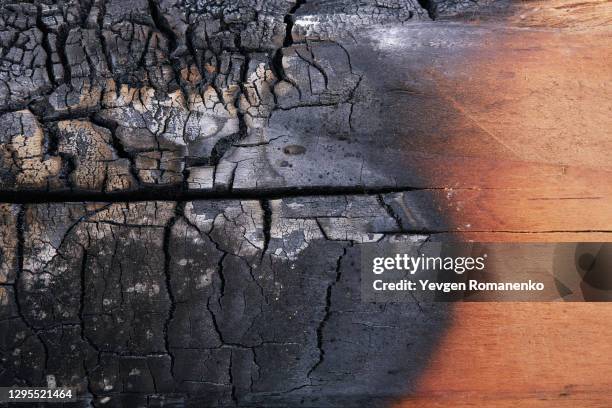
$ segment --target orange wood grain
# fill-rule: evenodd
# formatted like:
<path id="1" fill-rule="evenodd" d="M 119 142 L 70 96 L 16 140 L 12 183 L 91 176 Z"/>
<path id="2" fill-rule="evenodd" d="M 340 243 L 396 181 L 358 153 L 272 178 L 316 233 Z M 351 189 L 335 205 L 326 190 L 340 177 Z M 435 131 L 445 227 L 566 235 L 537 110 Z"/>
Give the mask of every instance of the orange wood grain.
<path id="1" fill-rule="evenodd" d="M 612 405 L 612 304 L 576 303 L 462 303 L 455 305 L 453 325 L 432 357 L 428 370 L 422 378 L 416 395 L 397 404 L 396 408 L 449 406 L 456 407 L 485 406 L 557 407 L 561 406 L 584 407 L 608 407 Z"/>
<path id="2" fill-rule="evenodd" d="M 433 184 L 457 189 L 432 191 L 432 196 L 439 208 L 449 219 L 451 233 L 438 236 L 442 240 L 454 240 L 530 242 L 610 241 L 612 237 L 612 178 L 606 176 L 612 168 L 611 119 L 612 48 L 611 43 L 612 2 L 605 0 L 551 0 L 517 2 L 517 9 L 506 21 L 509 34 L 492 35 L 482 42 L 459 63 L 454 59 L 431 73 L 440 91 L 463 116 L 482 130 L 480 139 L 471 134 L 455 135 L 448 152 L 465 152 L 442 161 L 440 167 L 426 166 Z M 475 407 L 530 407 L 537 408 L 612 407 L 612 304 L 560 303 L 460 303 L 455 305 L 451 327 L 432 355 L 429 366 L 416 385 L 416 393 L 396 403 L 394 408 Z"/>

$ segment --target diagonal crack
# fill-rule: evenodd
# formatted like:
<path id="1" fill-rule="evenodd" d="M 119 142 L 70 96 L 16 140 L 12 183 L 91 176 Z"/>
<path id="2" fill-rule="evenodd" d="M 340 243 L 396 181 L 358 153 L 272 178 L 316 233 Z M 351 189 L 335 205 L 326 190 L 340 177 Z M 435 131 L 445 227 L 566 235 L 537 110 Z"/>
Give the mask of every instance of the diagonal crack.
<path id="1" fill-rule="evenodd" d="M 286 30 L 285 37 L 283 42 L 283 46 L 286 47 L 293 45 L 293 38 L 292 33 L 293 27 L 295 23 L 295 14 L 301 6 L 305 4 L 307 0 L 297 0 L 294 5 L 284 17 L 284 22 L 286 25 Z"/>
<path id="2" fill-rule="evenodd" d="M 78 315 L 80 323 L 80 334 L 82 341 L 83 341 L 96 352 L 96 357 L 97 365 L 100 365 L 100 359 L 101 351 L 89 337 L 86 333 L 85 328 L 84 313 L 85 309 L 86 287 L 86 270 L 88 259 L 88 250 L 83 246 L 82 249 L 83 250 L 81 263 L 80 276 L 81 285 L 80 288 L 80 296 L 79 311 Z M 97 398 L 93 390 L 90 372 L 86 359 L 83 362 L 83 368 L 85 372 L 88 391 L 93 398 Z M 91 401 L 91 405 L 93 406 L 93 401 Z"/>
<path id="3" fill-rule="evenodd" d="M 263 226 L 264 244 L 261 253 L 261 260 L 267 252 L 271 237 L 272 213 L 270 205 L 270 200 L 264 199 L 259 202 L 263 211 L 263 220 L 262 218 Z"/>
<path id="4" fill-rule="evenodd" d="M 20 282 L 22 278 L 24 261 L 25 237 L 25 206 L 21 206 L 17 218 L 17 252 L 18 266 L 13 287 L 16 309 L 18 315 L 24 323 L 27 328 L 35 335 L 43 348 L 44 356 L 44 371 L 47 370 L 49 359 L 49 349 L 38 329 L 34 327 L 24 314 L 20 299 L 21 299 L 20 292 Z"/>
<path id="5" fill-rule="evenodd" d="M 164 258 L 164 271 L 167 294 L 170 304 L 167 317 L 164 323 L 163 330 L 165 349 L 170 358 L 170 372 L 172 377 L 174 378 L 174 373 L 175 357 L 172 351 L 169 338 L 169 327 L 173 319 L 176 308 L 176 299 L 174 295 L 170 271 L 171 256 L 170 253 L 170 244 L 172 236 L 172 228 L 180 216 L 181 217 L 178 203 L 175 208 L 175 214 L 168 222 L 164 228 L 163 246 Z"/>
<path id="6" fill-rule="evenodd" d="M 341 268 L 342 261 L 347 252 L 347 247 L 344 247 L 342 253 L 338 258 L 335 270 L 335 279 L 331 281 L 327 288 L 326 293 L 324 315 L 316 330 L 317 338 L 317 348 L 319 351 L 319 359 L 310 369 L 307 374 L 307 378 L 310 378 L 313 372 L 324 362 L 325 356 L 325 351 L 323 347 L 323 331 L 332 313 L 331 308 L 332 292 L 335 285 L 340 281 L 342 273 Z"/>

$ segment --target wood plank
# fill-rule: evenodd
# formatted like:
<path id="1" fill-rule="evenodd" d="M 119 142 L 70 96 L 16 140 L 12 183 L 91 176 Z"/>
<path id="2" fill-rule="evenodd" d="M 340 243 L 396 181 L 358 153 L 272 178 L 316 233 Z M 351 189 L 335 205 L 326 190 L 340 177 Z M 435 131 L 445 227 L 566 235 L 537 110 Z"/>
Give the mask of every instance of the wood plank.
<path id="1" fill-rule="evenodd" d="M 519 406 L 524 407 L 609 407 L 612 403 L 612 354 L 609 340 L 612 336 L 612 304 L 576 303 L 461 303 L 455 305 L 452 327 L 441 342 L 420 382 L 417 395 L 397 403 L 396 408 L 449 406 L 456 407 L 484 406 L 491 407 Z"/>

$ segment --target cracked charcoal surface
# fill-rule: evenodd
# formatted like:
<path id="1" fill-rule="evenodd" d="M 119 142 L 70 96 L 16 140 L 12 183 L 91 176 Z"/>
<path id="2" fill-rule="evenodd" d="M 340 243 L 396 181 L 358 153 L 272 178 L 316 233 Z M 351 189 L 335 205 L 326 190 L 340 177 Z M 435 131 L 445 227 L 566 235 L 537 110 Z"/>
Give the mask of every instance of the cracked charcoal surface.
<path id="1" fill-rule="evenodd" d="M 375 27 L 427 24 L 431 10 L 466 8 L 473 2 L 427 2 L 424 7 L 415 0 L 366 1 L 357 3 L 350 1 L 157 1 L 94 0 L 85 2 L 66 1 L 19 4 L 2 3 L 0 17 L 0 124 L 0 192 L 108 193 L 143 192 L 164 188 L 182 192 L 331 187 L 415 187 L 423 184 L 403 159 L 391 167 L 384 159 L 386 152 L 399 148 L 393 124 L 370 119 L 398 99 L 381 86 L 378 67 L 372 67 L 372 43 L 367 34 Z M 300 145 L 300 154 L 287 153 L 286 146 Z M 318 157 L 336 157 L 317 169 Z M 414 106 L 413 117 L 423 114 Z M 390 81 L 403 81 L 395 75 Z"/>
<path id="2" fill-rule="evenodd" d="M 446 306 L 431 304 L 368 304 L 359 302 L 359 244 L 378 241 L 399 228 L 375 195 L 276 199 L 267 203 L 271 216 L 266 232 L 262 202 L 251 200 L 215 200 L 182 202 L 94 203 L 3 205 L 4 229 L 20 229 L 19 242 L 2 241 L 2 254 L 14 254 L 16 244 L 22 259 L 3 258 L 2 311 L 2 384 L 45 385 L 50 374 L 58 384 L 74 385 L 83 396 L 82 406 L 91 402 L 96 406 L 155 405 L 156 399 L 189 406 L 285 406 L 290 403 L 311 406 L 356 406 L 361 403 L 382 406 L 386 399 L 407 392 L 446 320 Z M 393 239 L 420 241 L 426 236 L 395 234 Z"/>
<path id="3" fill-rule="evenodd" d="M 359 302 L 359 245 L 392 240 L 424 241 L 428 232 L 445 231 L 443 220 L 426 217 L 434 205 L 414 187 L 431 187 L 414 169 L 423 165 L 421 156 L 404 156 L 420 149 L 396 136 L 406 120 L 429 114 L 431 123 L 447 123 L 448 112 L 437 112 L 396 90 L 399 82 L 427 91 L 429 84 L 413 80 L 417 70 L 396 70 L 395 66 L 420 66 L 411 53 L 386 55 L 381 30 L 415 28 L 426 35 L 433 19 L 445 19 L 480 6 L 474 1 L 367 0 L 361 1 L 66 0 L 25 3 L 0 2 L 0 195 L 0 273 L 0 386 L 53 384 L 76 387 L 80 396 L 75 406 L 115 407 L 128 406 L 314 406 L 319 407 L 386 406 L 390 400 L 409 393 L 447 322 L 447 307 L 423 303 L 369 304 Z M 407 125 L 416 135 L 425 132 L 416 121 Z M 456 41 L 470 41 L 468 33 Z"/>

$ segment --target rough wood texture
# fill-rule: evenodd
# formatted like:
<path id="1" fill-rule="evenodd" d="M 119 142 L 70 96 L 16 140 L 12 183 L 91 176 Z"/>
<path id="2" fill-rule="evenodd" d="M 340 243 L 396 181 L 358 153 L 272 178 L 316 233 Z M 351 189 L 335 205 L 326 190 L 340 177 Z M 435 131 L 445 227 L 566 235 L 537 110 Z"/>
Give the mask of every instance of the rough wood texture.
<path id="1" fill-rule="evenodd" d="M 612 237 L 611 128 L 611 7 L 609 1 L 377 0 L 265 0 L 63 0 L 0 3 L 0 219 L 0 385 L 73 385 L 80 391 L 78 406 L 310 406 L 314 407 L 437 406 L 610 406 L 607 307 L 588 305 L 524 305 L 366 304 L 359 301 L 358 261 L 361 242 L 445 240 L 538 241 L 608 240 Z"/>
<path id="2" fill-rule="evenodd" d="M 377 196 L 337 196 L 329 197 L 301 197 L 271 200 L 207 200 L 183 202 L 89 203 L 52 203 L 2 206 L 6 239 L 1 240 L 2 268 L 0 287 L 0 350 L 2 354 L 2 385 L 43 385 L 51 381 L 77 387 L 82 406 L 141 406 L 163 404 L 182 406 L 283 406 L 299 404 L 310 406 L 384 406 L 389 397 L 405 395 L 423 367 L 448 318 L 447 304 L 420 305 L 416 303 L 384 304 L 361 303 L 359 299 L 359 243 L 380 241 L 386 234 L 397 233 L 393 239 L 419 243 L 427 237 L 399 234 L 400 228 Z"/>
<path id="3" fill-rule="evenodd" d="M 609 338 L 612 334 L 612 326 L 608 322 L 612 308 L 606 304 L 523 303 L 507 304 L 473 304 L 458 304 L 455 308 L 453 322 L 429 364 L 428 369 L 419 382 L 417 395 L 396 404 L 395 407 L 470 407 L 475 406 L 500 407 L 605 407 L 610 405 L 612 358 L 609 352 Z"/>

